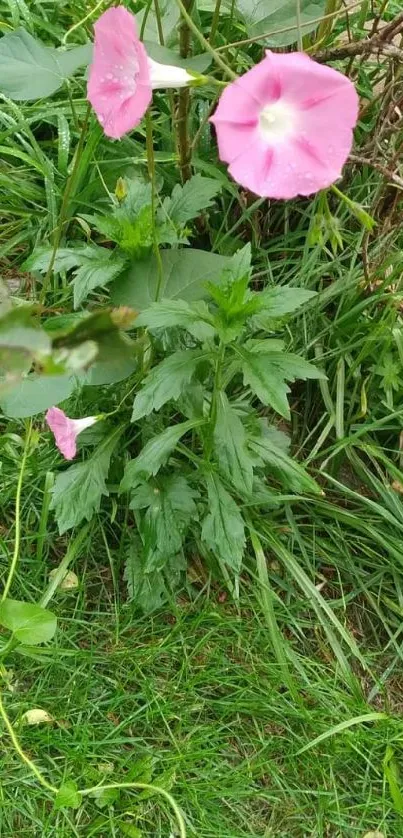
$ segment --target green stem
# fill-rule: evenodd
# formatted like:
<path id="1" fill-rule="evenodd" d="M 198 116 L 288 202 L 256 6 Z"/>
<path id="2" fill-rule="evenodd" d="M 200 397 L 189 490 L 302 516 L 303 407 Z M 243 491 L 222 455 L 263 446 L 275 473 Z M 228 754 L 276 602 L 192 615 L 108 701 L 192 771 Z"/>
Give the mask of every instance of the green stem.
<path id="1" fill-rule="evenodd" d="M 151 184 L 152 224 L 153 247 L 156 260 L 158 277 L 157 276 L 156 300 L 158 300 L 160 295 L 163 277 L 163 268 L 156 227 L 156 181 L 155 160 L 153 140 L 153 132 L 151 112 L 149 108 L 146 115 L 146 143 L 148 171 Z"/>
<path id="2" fill-rule="evenodd" d="M 50 784 L 46 780 L 30 758 L 26 755 L 21 746 L 6 712 L 3 703 L 1 693 L 0 694 L 0 715 L 12 741 L 14 747 L 20 758 L 27 766 L 43 787 L 54 794 L 57 794 L 58 789 Z"/>
<path id="3" fill-rule="evenodd" d="M 300 0 L 296 0 L 296 11 L 297 33 L 297 39 L 298 49 L 301 53 L 303 50 L 303 38 L 301 22 L 301 9 Z"/>
<path id="4" fill-rule="evenodd" d="M 177 122 L 178 142 L 178 146 L 182 184 L 190 179 L 192 174 L 191 166 L 190 162 L 191 158 L 191 149 L 188 131 L 188 122 L 190 102 L 190 93 L 189 88 L 185 87 L 179 91 L 178 114 Z M 190 29 L 186 20 L 183 19 L 180 26 L 179 45 L 181 58 L 187 59 L 190 47 Z M 193 4 L 193 0 L 185 0 L 186 6 L 186 11 L 190 12 Z"/>
<path id="5" fill-rule="evenodd" d="M 175 0 L 189 28 L 207 52 L 208 51 L 211 55 L 216 63 L 231 80 L 235 80 L 238 78 L 236 73 L 225 63 L 217 52 L 199 30 L 198 28 L 187 11 L 182 0 Z"/>
<path id="6" fill-rule="evenodd" d="M 66 220 L 68 205 L 72 189 L 83 151 L 86 133 L 92 106 L 88 105 L 87 111 L 85 117 L 75 155 L 73 167 L 70 175 L 67 181 L 63 196 L 59 217 L 59 221 L 54 240 L 53 248 L 48 269 L 44 278 L 41 295 L 41 302 L 43 302 L 46 296 L 50 279 L 61 240 L 64 226 Z"/>
<path id="7" fill-rule="evenodd" d="M 214 40 L 216 32 L 218 27 L 222 0 L 216 0 L 216 3 L 213 16 L 211 27 L 209 40 L 211 45 L 213 45 Z"/>
<path id="8" fill-rule="evenodd" d="M 217 404 L 218 394 L 222 386 L 222 371 L 225 355 L 225 344 L 221 342 L 218 348 L 214 380 L 210 409 L 208 432 L 208 441 L 206 447 L 206 458 L 208 461 L 211 457 L 214 441 L 214 431 L 217 415 Z"/>
<path id="9" fill-rule="evenodd" d="M 21 497 L 23 480 L 28 453 L 30 444 L 32 428 L 32 420 L 29 420 L 28 429 L 26 435 L 23 454 L 17 483 L 15 507 L 15 535 L 13 555 L 8 574 L 1 599 L 2 602 L 7 598 L 14 576 L 18 561 L 20 548 L 21 530 Z"/>

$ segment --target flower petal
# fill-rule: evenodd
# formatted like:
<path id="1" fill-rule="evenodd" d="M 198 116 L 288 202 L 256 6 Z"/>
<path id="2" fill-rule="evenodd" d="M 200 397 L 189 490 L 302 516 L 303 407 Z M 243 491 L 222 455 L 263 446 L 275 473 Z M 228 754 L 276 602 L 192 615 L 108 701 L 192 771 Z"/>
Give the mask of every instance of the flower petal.
<path id="1" fill-rule="evenodd" d="M 118 139 L 138 125 L 151 101 L 152 94 L 147 53 L 138 36 L 135 18 L 123 6 L 107 9 L 95 24 L 95 38 L 93 60 L 90 70 L 87 95 L 107 136 Z"/>
<path id="2" fill-rule="evenodd" d="M 63 411 L 56 407 L 51 407 L 46 414 L 46 422 L 53 433 L 55 438 L 56 445 L 59 450 L 67 460 L 73 459 L 76 454 L 76 434 L 73 420 L 69 419 Z"/>

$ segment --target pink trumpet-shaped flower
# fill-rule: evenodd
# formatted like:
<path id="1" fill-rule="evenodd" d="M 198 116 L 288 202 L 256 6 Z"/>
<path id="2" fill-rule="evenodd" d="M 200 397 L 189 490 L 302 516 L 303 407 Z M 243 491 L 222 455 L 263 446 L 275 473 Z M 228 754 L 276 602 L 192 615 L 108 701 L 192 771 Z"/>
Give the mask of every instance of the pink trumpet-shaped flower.
<path id="1" fill-rule="evenodd" d="M 66 459 L 70 460 L 74 458 L 77 450 L 76 441 L 77 436 L 84 430 L 96 423 L 98 417 L 85 417 L 77 420 L 71 419 L 60 409 L 56 407 L 52 407 L 47 412 L 45 417 L 48 425 L 54 435 L 56 444 L 59 450 Z"/>
<path id="2" fill-rule="evenodd" d="M 182 68 L 158 63 L 149 58 L 145 48 L 138 35 L 135 17 L 122 6 L 109 8 L 94 24 L 95 38 L 92 63 L 90 67 L 87 96 L 106 135 L 115 139 L 120 138 L 139 124 L 151 101 L 153 88 L 162 87 L 178 87 L 187 85 L 194 78 Z"/>
<path id="3" fill-rule="evenodd" d="M 217 132 L 220 159 L 229 164 L 229 171 L 236 182 L 260 196 L 286 199 L 301 195 L 309 195 L 332 184 L 339 176 L 352 146 L 352 131 L 358 118 L 358 98 L 355 88 L 349 79 L 334 69 L 317 63 L 302 53 L 280 54 L 267 51 L 263 60 L 228 86 L 222 93 L 215 114 L 211 119 Z"/>

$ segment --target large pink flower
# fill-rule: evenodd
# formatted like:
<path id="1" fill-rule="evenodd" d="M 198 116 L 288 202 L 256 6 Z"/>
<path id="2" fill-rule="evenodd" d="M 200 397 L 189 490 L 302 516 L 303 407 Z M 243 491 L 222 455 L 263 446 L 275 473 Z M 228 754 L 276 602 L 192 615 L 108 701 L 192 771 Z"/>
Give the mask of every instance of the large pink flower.
<path id="1" fill-rule="evenodd" d="M 70 460 L 75 457 L 77 449 L 76 442 L 76 438 L 82 431 L 96 423 L 98 417 L 86 417 L 76 420 L 71 419 L 60 409 L 56 407 L 52 407 L 47 412 L 45 417 L 48 425 L 54 435 L 56 444 L 65 459 Z"/>
<path id="2" fill-rule="evenodd" d="M 308 195 L 328 186 L 339 177 L 352 146 L 352 132 L 358 117 L 358 98 L 355 88 L 348 78 L 332 68 L 319 64 L 302 53 L 278 54 L 267 51 L 266 56 L 260 63 L 229 85 L 221 95 L 217 109 L 211 120 L 216 128 L 220 158 L 229 164 L 229 172 L 239 184 L 260 196 L 278 198 L 291 198 L 297 195 Z"/>
<path id="3" fill-rule="evenodd" d="M 148 57 L 145 47 L 139 39 L 135 17 L 122 6 L 109 8 L 94 24 L 95 38 L 92 63 L 90 68 L 87 95 L 107 136 L 118 139 L 138 125 L 145 113 L 151 101 L 153 88 L 162 87 L 178 87 L 187 85 L 193 78 L 185 69 L 156 62 Z"/>

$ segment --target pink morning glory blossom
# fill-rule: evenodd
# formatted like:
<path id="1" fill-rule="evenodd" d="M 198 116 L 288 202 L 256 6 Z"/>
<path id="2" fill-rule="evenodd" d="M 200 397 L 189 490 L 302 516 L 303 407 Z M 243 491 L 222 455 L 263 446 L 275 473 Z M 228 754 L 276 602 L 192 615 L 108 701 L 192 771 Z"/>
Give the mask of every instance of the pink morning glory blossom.
<path id="1" fill-rule="evenodd" d="M 97 417 L 92 416 L 75 420 L 70 418 L 60 409 L 56 407 L 51 407 L 46 414 L 46 422 L 54 435 L 56 444 L 59 450 L 66 459 L 70 460 L 74 458 L 77 450 L 76 441 L 77 436 L 84 430 L 97 422 Z"/>
<path id="2" fill-rule="evenodd" d="M 156 62 L 148 57 L 145 47 L 139 39 L 135 17 L 122 6 L 109 8 L 94 24 L 95 36 L 93 58 L 90 68 L 87 93 L 88 98 L 106 135 L 117 140 L 138 125 L 151 102 L 153 89 L 160 87 L 175 87 L 186 86 L 193 78 L 185 69 Z"/>
<path id="3" fill-rule="evenodd" d="M 358 118 L 358 98 L 355 88 L 348 78 L 330 67 L 321 65 L 302 53 L 279 54 L 267 51 L 263 60 L 228 86 L 221 95 L 217 109 L 211 120 L 215 125 L 218 141 L 220 159 L 229 164 L 229 171 L 236 182 L 260 196 L 285 199 L 314 193 L 328 186 L 338 179 L 352 146 L 352 131 Z"/>

